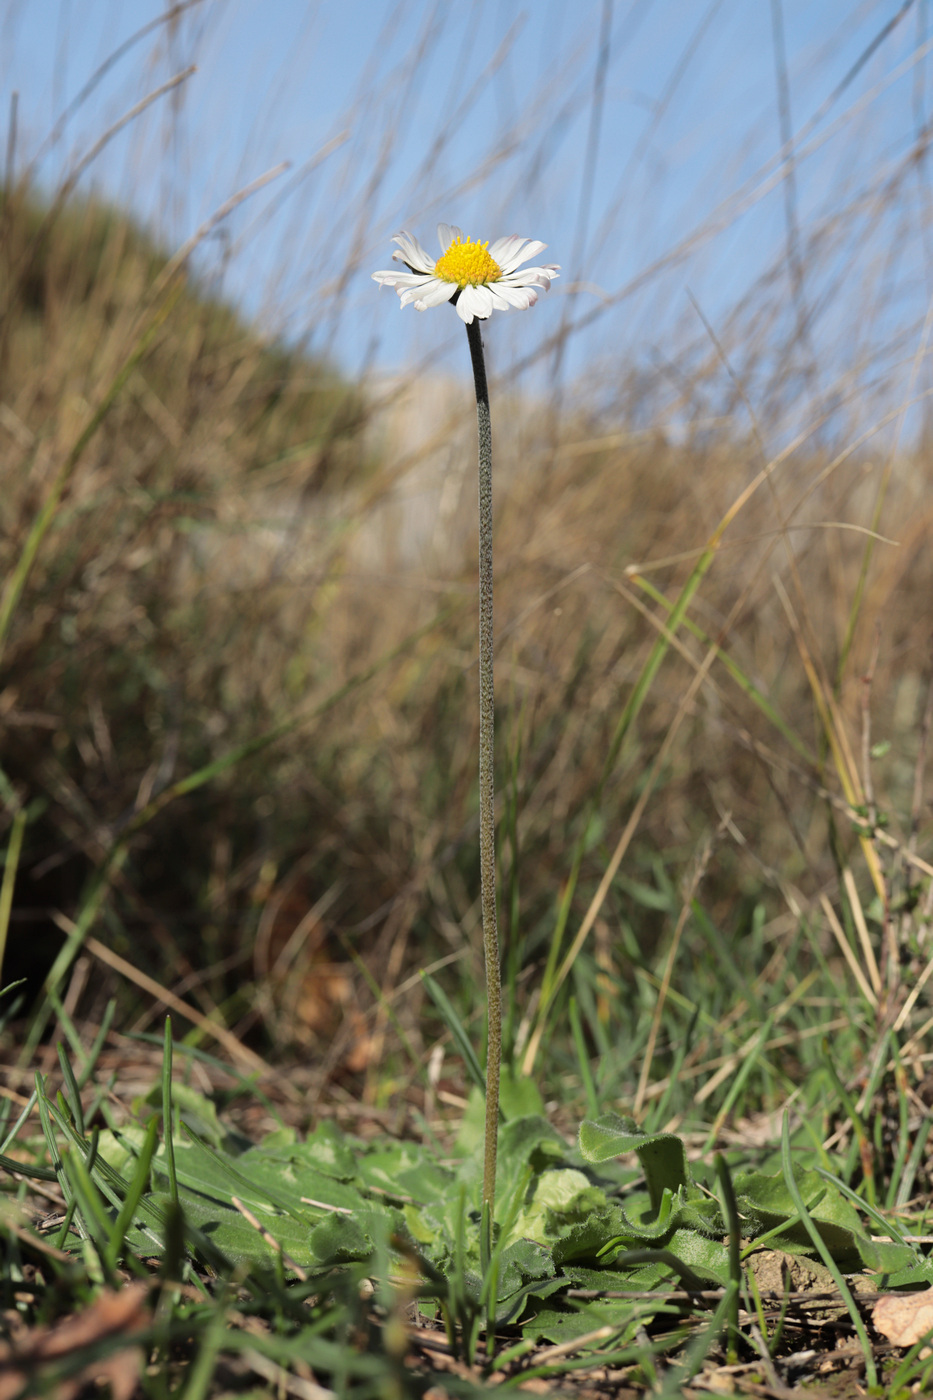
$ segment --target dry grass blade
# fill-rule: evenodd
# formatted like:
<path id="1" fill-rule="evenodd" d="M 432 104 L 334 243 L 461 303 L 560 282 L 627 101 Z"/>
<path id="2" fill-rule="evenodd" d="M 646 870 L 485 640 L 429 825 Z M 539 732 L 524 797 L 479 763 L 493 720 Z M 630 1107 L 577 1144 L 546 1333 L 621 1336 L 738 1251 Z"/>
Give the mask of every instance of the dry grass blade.
<path id="1" fill-rule="evenodd" d="M 843 871 L 843 881 L 858 934 L 866 967 L 876 999 L 880 997 L 882 990 L 882 981 L 861 903 L 851 869 L 848 865 Z"/>
<path id="2" fill-rule="evenodd" d="M 267 1077 L 275 1076 L 274 1068 L 247 1047 L 223 1025 L 203 1014 L 102 944 L 96 938 L 88 937 L 84 945 L 90 954 L 157 999 L 160 1004 L 178 1013 L 195 1025 L 207 1036 L 222 1046 L 230 1055 L 232 1060 L 251 1072 L 258 1072 Z M 60 915 L 59 920 L 69 933 L 74 932 L 74 926 Z"/>
<path id="3" fill-rule="evenodd" d="M 845 933 L 833 908 L 825 894 L 821 894 L 820 902 L 829 925 L 840 949 L 866 1001 L 876 1010 L 878 1009 L 878 998 L 875 991 L 864 974 L 850 946 Z"/>

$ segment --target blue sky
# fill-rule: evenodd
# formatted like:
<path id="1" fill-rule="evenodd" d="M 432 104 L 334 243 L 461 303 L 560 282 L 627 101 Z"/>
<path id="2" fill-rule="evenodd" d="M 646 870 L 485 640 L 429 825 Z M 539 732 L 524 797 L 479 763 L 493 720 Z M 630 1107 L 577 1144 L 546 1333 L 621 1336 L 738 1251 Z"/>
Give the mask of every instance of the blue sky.
<path id="1" fill-rule="evenodd" d="M 284 161 L 290 169 L 237 209 L 199 251 L 199 270 L 268 331 L 334 357 L 350 371 L 463 358 L 462 329 L 451 312 L 400 313 L 394 295 L 370 282 L 370 270 L 390 266 L 390 234 L 407 226 L 431 249 L 438 219 L 460 224 L 475 237 L 517 232 L 545 240 L 563 278 L 532 312 L 493 318 L 486 335 L 495 368 L 529 364 L 540 385 L 560 378 L 601 394 L 715 416 L 733 391 L 701 312 L 748 391 L 790 415 L 791 405 L 881 401 L 922 382 L 912 364 L 933 285 L 925 129 L 933 109 L 930 0 L 576 0 L 463 0 L 457 5 L 420 0 L 200 0 L 139 36 L 166 8 L 149 0 L 5 0 L 0 7 L 0 119 L 8 129 L 12 92 L 18 93 L 15 168 L 51 190 L 136 103 L 193 64 L 197 69 L 104 144 L 79 181 L 136 211 L 174 249 L 243 186 Z M 792 164 L 779 158 L 787 130 L 794 136 Z M 113 63 L 79 102 L 84 85 L 116 54 Z M 562 355 L 552 345 L 561 328 L 570 332 Z"/>

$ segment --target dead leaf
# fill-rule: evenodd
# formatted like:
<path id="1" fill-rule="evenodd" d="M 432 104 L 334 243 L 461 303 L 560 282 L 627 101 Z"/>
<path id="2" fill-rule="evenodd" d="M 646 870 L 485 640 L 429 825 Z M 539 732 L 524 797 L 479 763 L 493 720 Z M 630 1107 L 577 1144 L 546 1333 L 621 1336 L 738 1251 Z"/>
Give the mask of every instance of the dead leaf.
<path id="1" fill-rule="evenodd" d="M 872 1315 L 874 1327 L 894 1345 L 900 1347 L 911 1347 L 933 1330 L 933 1287 L 919 1293 L 895 1293 L 881 1297 L 873 1308 Z"/>
<path id="2" fill-rule="evenodd" d="M 130 1339 L 132 1334 L 148 1327 L 149 1315 L 146 1304 L 150 1286 L 141 1282 L 128 1285 L 118 1291 L 105 1291 L 84 1311 L 48 1327 L 38 1327 L 20 1337 L 13 1344 L 0 1344 L 0 1400 L 10 1400 L 24 1393 L 24 1388 L 43 1366 L 63 1359 L 75 1351 L 114 1336 Z M 91 1362 L 78 1373 L 59 1385 L 55 1392 L 57 1400 L 69 1400 L 90 1383 L 104 1380 L 108 1382 L 113 1400 L 129 1400 L 136 1388 L 143 1357 L 141 1348 L 131 1343 L 105 1357 Z"/>

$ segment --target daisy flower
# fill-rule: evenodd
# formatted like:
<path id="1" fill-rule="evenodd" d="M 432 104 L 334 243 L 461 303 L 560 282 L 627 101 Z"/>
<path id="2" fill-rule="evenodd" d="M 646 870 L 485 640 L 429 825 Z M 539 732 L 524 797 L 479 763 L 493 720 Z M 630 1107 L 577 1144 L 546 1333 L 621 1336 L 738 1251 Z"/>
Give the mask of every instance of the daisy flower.
<path id="1" fill-rule="evenodd" d="M 441 223 L 437 226 L 442 256 L 435 262 L 411 234 L 402 231 L 392 239 L 399 246 L 392 259 L 405 264 L 409 272 L 377 271 L 371 275 L 376 282 L 396 288 L 403 307 L 412 301 L 419 312 L 454 299 L 459 317 L 469 326 L 475 318 L 486 319 L 496 310 L 527 309 L 537 301 L 537 287 L 549 289 L 551 280 L 559 275 L 559 266 L 532 267 L 519 270 L 520 265 L 544 250 L 547 244 L 513 235 L 498 239 L 491 245 L 465 238 L 460 228 Z"/>

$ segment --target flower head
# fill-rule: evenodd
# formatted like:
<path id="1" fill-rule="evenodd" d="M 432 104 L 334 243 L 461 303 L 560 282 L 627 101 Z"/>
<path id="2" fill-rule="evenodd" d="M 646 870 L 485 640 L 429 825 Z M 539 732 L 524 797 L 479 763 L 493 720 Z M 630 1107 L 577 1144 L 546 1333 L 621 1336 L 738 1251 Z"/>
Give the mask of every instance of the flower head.
<path id="1" fill-rule="evenodd" d="M 557 265 L 519 269 L 520 265 L 544 250 L 546 244 L 512 235 L 498 239 L 491 245 L 465 238 L 460 228 L 438 224 L 441 257 L 435 262 L 411 234 L 403 231 L 392 238 L 399 245 L 392 258 L 404 264 L 409 272 L 379 271 L 372 274 L 374 280 L 397 290 L 403 307 L 412 301 L 418 311 L 456 299 L 457 313 L 465 323 L 488 318 L 494 310 L 527 309 L 537 301 L 537 287 L 549 289 L 551 280 L 560 274 Z"/>

